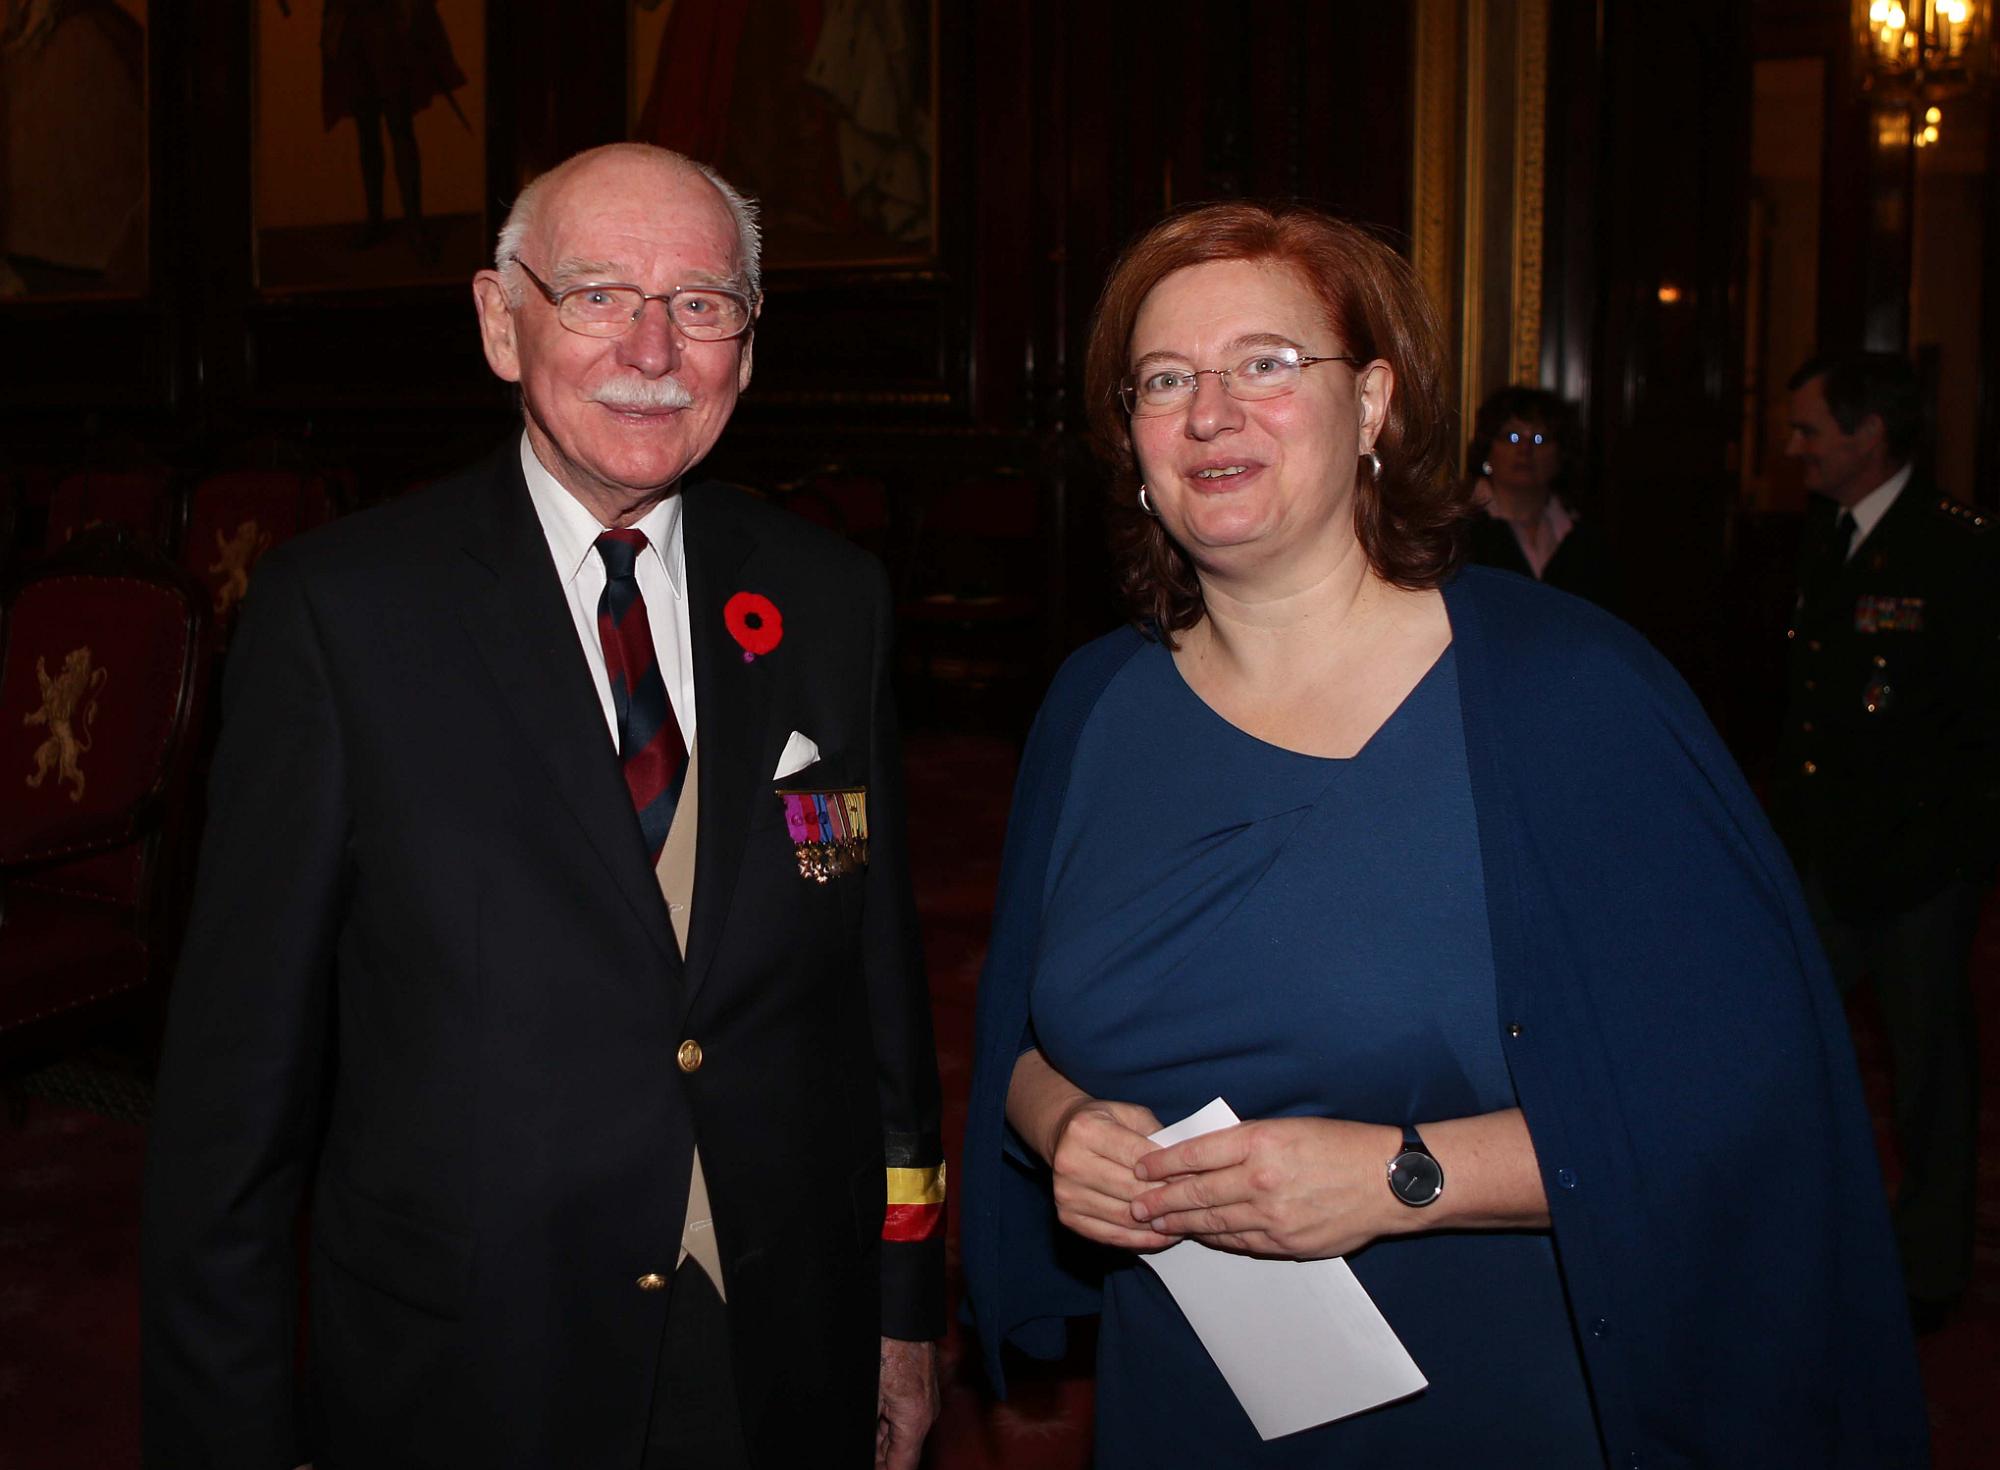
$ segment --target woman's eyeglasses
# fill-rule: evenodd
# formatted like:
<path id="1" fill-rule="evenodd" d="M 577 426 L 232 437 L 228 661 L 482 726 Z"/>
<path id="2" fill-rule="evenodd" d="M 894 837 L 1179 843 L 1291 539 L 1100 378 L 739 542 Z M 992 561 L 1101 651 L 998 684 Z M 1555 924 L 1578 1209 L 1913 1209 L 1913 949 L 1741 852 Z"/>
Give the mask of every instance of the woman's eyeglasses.
<path id="1" fill-rule="evenodd" d="M 1126 413 L 1135 418 L 1169 414 L 1185 409 L 1194 399 L 1200 375 L 1216 375 L 1228 396 L 1247 402 L 1281 397 L 1296 390 L 1305 368 L 1320 362 L 1338 361 L 1361 367 L 1363 360 L 1350 356 L 1308 356 L 1290 348 L 1261 350 L 1226 368 L 1197 369 L 1176 365 L 1162 365 L 1123 379 L 1118 390 Z"/>

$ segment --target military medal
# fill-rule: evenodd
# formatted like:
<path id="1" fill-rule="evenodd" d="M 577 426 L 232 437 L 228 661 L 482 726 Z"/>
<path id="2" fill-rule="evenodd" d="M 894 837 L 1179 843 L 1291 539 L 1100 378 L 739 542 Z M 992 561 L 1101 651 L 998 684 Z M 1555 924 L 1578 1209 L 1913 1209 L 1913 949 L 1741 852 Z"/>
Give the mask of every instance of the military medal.
<path id="1" fill-rule="evenodd" d="M 1923 632 L 1925 618 L 1925 599 L 1921 597 L 1907 597 L 1876 595 L 1862 595 L 1856 599 L 1853 624 L 1855 631 L 1865 633 L 1890 632 Z"/>
<path id="2" fill-rule="evenodd" d="M 800 876 L 823 884 L 836 877 L 866 869 L 868 859 L 866 805 L 866 787 L 843 790 L 782 790 L 777 792 L 784 809 L 787 831 L 794 848 Z"/>

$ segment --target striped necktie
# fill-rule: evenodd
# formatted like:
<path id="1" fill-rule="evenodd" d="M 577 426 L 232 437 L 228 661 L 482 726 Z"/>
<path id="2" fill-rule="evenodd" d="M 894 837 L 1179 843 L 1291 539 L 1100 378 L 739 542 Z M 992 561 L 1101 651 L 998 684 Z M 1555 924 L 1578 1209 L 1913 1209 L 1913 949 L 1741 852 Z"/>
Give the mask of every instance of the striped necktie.
<path id="1" fill-rule="evenodd" d="M 635 575 L 637 555 L 649 545 L 642 531 L 623 529 L 604 532 L 594 544 L 607 570 L 607 582 L 598 607 L 598 629 L 613 699 L 623 771 L 651 863 L 656 864 L 671 827 L 686 762 L 686 748 L 659 669 L 645 604 Z"/>

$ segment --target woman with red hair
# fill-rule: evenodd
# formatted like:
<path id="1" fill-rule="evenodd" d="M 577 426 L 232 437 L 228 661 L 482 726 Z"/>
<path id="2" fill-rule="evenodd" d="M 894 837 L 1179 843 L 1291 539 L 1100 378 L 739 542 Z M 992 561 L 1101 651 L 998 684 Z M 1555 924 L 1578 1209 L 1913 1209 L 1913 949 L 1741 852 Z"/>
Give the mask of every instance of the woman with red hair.
<path id="1" fill-rule="evenodd" d="M 1438 329 L 1408 266 L 1370 234 L 1306 208 L 1237 202 L 1190 209 L 1156 226 L 1115 265 L 1092 331 L 1085 372 L 1094 435 L 1113 472 L 1114 549 L 1136 625 L 1086 647 L 1058 675 L 1023 761 L 980 1008 L 979 1046 L 965 1150 L 964 1258 L 971 1304 L 996 1383 L 1001 1342 L 1049 1352 L 1065 1317 L 1099 1314 L 1097 1457 L 1101 1466 L 1281 1466 L 1918 1465 L 1925 1452 L 1921 1402 L 1869 1133 L 1839 1010 L 1782 851 L 1688 691 L 1640 639 L 1595 609 L 1521 579 L 1457 565 L 1468 491 L 1446 471 L 1451 434 Z M 1178 1240 L 1287 1261 L 1344 1255 L 1429 1382 L 1412 1398 L 1263 1442 L 1146 1257 Z M 1247 1122 L 1163 1149 L 1148 1136 L 1220 1096 Z"/>

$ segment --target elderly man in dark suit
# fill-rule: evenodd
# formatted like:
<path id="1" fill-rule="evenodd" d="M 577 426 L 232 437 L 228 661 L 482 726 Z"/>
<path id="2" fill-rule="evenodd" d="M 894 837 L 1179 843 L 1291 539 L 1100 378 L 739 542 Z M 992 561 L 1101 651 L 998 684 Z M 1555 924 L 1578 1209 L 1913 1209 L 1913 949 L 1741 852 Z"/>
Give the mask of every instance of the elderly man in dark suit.
<path id="1" fill-rule="evenodd" d="M 1968 966 L 1974 930 L 2000 840 L 2000 540 L 1990 518 L 1944 495 L 1912 461 L 1921 423 L 1919 387 L 1908 361 L 1895 355 L 1854 353 L 1813 359 L 1792 377 L 1790 455 L 1801 461 L 1814 500 L 1802 549 L 1799 596 L 1791 628 L 1789 706 L 1774 794 L 1774 819 L 1797 861 L 1834 973 L 1844 989 L 1872 974 L 1891 1046 L 1902 1179 L 1895 1219 L 1913 1315 L 1920 1330 L 1938 1326 L 1968 1284 L 1972 1260 L 1976 1169 L 1977 1037 Z"/>
<path id="2" fill-rule="evenodd" d="M 474 292 L 489 364 L 522 390 L 525 432 L 488 462 L 422 494 L 294 543 L 263 563 L 233 655 L 197 900 L 173 1006 L 148 1165 L 145 1230 L 145 1410 L 148 1465 L 273 1470 L 419 1467 L 913 1466 L 934 1413 L 943 1306 L 938 1084 L 909 886 L 884 579 L 872 561 L 793 517 L 686 475 L 718 439 L 749 376 L 760 296 L 753 210 L 714 174 L 662 149 L 618 144 L 574 158 L 524 191 Z M 310 1200 L 310 1320 L 300 1361 L 298 1214 Z"/>

